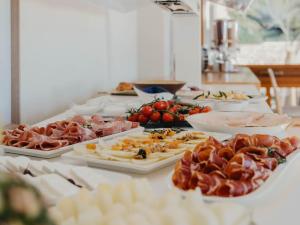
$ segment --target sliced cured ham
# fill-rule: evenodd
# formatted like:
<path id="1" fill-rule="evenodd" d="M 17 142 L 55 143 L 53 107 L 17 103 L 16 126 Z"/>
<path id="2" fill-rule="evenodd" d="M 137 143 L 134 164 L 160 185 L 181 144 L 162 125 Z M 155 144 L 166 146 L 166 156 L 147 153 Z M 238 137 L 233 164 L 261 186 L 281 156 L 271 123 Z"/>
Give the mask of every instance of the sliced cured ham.
<path id="1" fill-rule="evenodd" d="M 21 125 L 13 130 L 7 130 L 3 132 L 2 144 L 15 147 L 48 151 L 60 148 L 66 146 L 86 141 L 124 131 L 137 127 L 139 124 L 119 119 L 111 122 L 105 122 L 103 118 L 99 115 L 94 115 L 90 117 L 75 116 L 67 120 L 59 121 L 51 123 L 44 127 L 30 127 L 26 125 Z"/>
<path id="2" fill-rule="evenodd" d="M 245 195 L 259 188 L 264 181 L 269 177 L 273 170 L 275 170 L 279 164 L 285 162 L 285 157 L 300 147 L 300 143 L 298 139 L 294 137 L 281 140 L 275 137 L 267 135 L 255 135 L 251 136 L 242 134 L 239 134 L 225 144 L 221 143 L 211 137 L 205 142 L 198 145 L 193 152 L 186 152 L 183 157 L 176 165 L 174 173 L 172 178 L 174 185 L 183 190 L 195 189 L 199 187 L 205 195 L 213 196 L 234 197 Z"/>

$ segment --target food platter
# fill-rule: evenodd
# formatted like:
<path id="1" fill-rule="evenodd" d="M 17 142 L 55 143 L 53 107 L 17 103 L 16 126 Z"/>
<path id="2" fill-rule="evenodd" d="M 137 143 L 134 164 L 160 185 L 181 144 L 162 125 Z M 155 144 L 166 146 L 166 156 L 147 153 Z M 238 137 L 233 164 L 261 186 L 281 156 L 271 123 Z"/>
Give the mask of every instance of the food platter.
<path id="1" fill-rule="evenodd" d="M 200 188 L 204 199 L 209 202 L 228 201 L 252 205 L 266 200 L 270 197 L 276 196 L 275 190 L 280 187 L 291 173 L 293 165 L 300 158 L 299 141 L 296 137 L 281 139 L 272 136 L 264 135 L 237 135 L 229 141 L 222 144 L 213 140 L 209 140 L 205 143 L 198 145 L 192 153 L 186 152 L 182 159 L 178 162 L 173 172 L 169 175 L 168 180 L 169 186 L 185 190 L 193 190 L 195 185 Z M 191 170 L 191 174 L 186 172 Z M 230 152 L 234 153 L 230 156 Z"/>
<path id="2" fill-rule="evenodd" d="M 105 155 L 105 159 L 97 154 L 86 154 L 82 152 L 82 145 L 74 146 L 75 151 L 67 153 L 62 156 L 64 158 L 86 162 L 88 166 L 108 169 L 120 171 L 125 172 L 141 174 L 147 174 L 151 172 L 159 169 L 173 164 L 182 157 L 182 155 L 186 149 L 193 149 L 197 143 L 194 143 L 188 146 L 186 144 L 182 151 L 179 145 L 179 152 L 176 146 L 174 149 L 174 154 L 172 149 L 167 151 L 165 155 L 162 153 L 153 153 L 153 156 L 150 155 L 147 159 L 143 160 L 136 160 L 136 158 L 128 160 L 118 160 L 115 155 L 108 157 Z M 219 140 L 225 140 L 231 137 L 231 135 L 219 133 L 204 133 L 205 136 L 213 136 Z M 128 136 L 125 135 L 118 138 L 107 142 L 107 146 L 119 145 L 122 140 L 127 140 Z M 132 138 L 132 136 L 137 136 L 144 135 L 143 132 L 138 132 L 135 134 L 130 134 Z M 193 130 L 188 130 L 187 133 L 196 132 L 200 132 Z M 158 142 L 155 142 L 155 149 L 159 145 Z M 137 149 L 137 155 L 139 155 L 141 149 Z M 102 153 L 100 148 L 100 155 L 105 153 Z M 129 151 L 128 148 L 124 151 Z M 157 154 L 159 158 L 156 157 Z M 103 143 L 100 144 L 103 145 Z"/>
<path id="3" fill-rule="evenodd" d="M 225 133 L 236 134 L 240 133 L 249 134 L 261 134 L 278 135 L 282 133 L 288 127 L 291 122 L 290 118 L 284 115 L 272 114 L 261 113 L 247 112 L 209 112 L 211 113 L 203 114 L 193 115 L 187 118 L 187 120 L 195 129 L 199 129 L 207 131 L 220 132 Z M 265 119 L 265 121 L 261 120 Z"/>
<path id="4" fill-rule="evenodd" d="M 276 196 L 276 191 L 283 187 L 286 180 L 290 175 L 289 173 L 294 166 L 300 158 L 300 150 L 297 150 L 287 157 L 287 164 L 281 164 L 263 184 L 255 191 L 244 196 L 236 197 L 226 197 L 208 196 L 202 195 L 204 201 L 212 203 L 213 202 L 233 202 L 250 206 L 256 206 Z M 176 188 L 172 182 L 172 178 L 173 172 L 171 172 L 167 177 L 167 181 L 169 189 Z M 200 192 L 199 195 L 202 192 L 197 188 L 196 192 Z"/>
<path id="5" fill-rule="evenodd" d="M 184 103 L 177 100 L 171 100 L 167 101 L 158 99 L 156 99 L 142 105 L 138 108 L 132 108 L 129 112 L 127 119 L 132 122 L 139 122 L 141 126 L 142 126 L 148 129 L 163 128 L 175 128 L 173 127 L 182 128 L 191 128 L 191 125 L 186 121 L 186 117 L 190 115 L 210 112 L 212 109 L 209 105 L 201 106 L 198 104 Z"/>
<path id="6" fill-rule="evenodd" d="M 179 159 L 181 158 L 181 155 L 174 156 L 165 160 L 161 161 L 148 165 L 134 165 L 124 162 L 109 161 L 105 160 L 91 158 L 87 157 L 83 158 L 82 157 L 77 155 L 72 152 L 70 152 L 63 155 L 62 156 L 63 158 L 81 161 L 85 161 L 86 162 L 88 166 L 98 168 L 113 170 L 121 172 L 133 173 L 138 174 L 147 174 L 159 169 L 166 167 L 171 165 Z"/>
<path id="7" fill-rule="evenodd" d="M 43 126 L 32 126 L 21 124 L 16 127 L 16 128 L 3 131 L 3 136 L 0 147 L 2 147 L 6 153 L 20 154 L 37 157 L 48 158 L 56 157 L 66 152 L 71 150 L 73 145 L 79 143 L 90 143 L 97 142 L 98 138 L 110 136 L 115 137 L 124 132 L 127 133 L 133 131 L 140 130 L 139 124 L 121 119 L 108 120 L 97 114 L 90 116 L 86 116 L 76 115 L 66 119 L 54 121 Z"/>
<path id="8" fill-rule="evenodd" d="M 137 96 L 137 94 L 133 87 L 133 84 L 131 83 L 125 82 L 121 82 L 110 94 L 112 95 L 127 96 Z"/>
<path id="9" fill-rule="evenodd" d="M 34 157 L 43 158 L 47 159 L 59 157 L 61 155 L 72 150 L 74 145 L 69 145 L 64 147 L 49 151 L 45 151 L 33 149 L 29 149 L 17 147 L 2 145 L 0 145 L 0 146 L 4 151 L 6 153 L 21 155 L 24 155 Z M 145 129 L 141 127 L 137 127 L 139 128 L 134 128 L 130 130 L 119 133 L 114 134 L 104 137 L 104 139 L 111 139 L 119 137 L 121 135 L 143 131 Z M 98 138 L 96 139 L 91 140 L 83 142 L 82 141 L 83 144 L 92 143 L 96 143 L 98 142 Z"/>
<path id="10" fill-rule="evenodd" d="M 245 101 L 254 102 L 265 101 L 267 97 L 266 96 L 258 95 L 254 95 L 246 94 L 242 92 L 230 91 L 224 91 L 218 90 L 220 91 L 202 91 L 186 92 L 182 92 L 177 95 L 180 97 L 191 99 L 198 101 L 209 102 L 241 102 Z"/>
<path id="11" fill-rule="evenodd" d="M 241 92 L 227 91 L 228 92 L 218 91 L 214 92 L 210 91 L 195 91 L 193 92 L 180 92 L 178 96 L 182 98 L 182 101 L 189 102 L 193 104 L 201 103 L 202 104 L 211 104 L 214 110 L 221 111 L 242 111 L 251 104 L 254 104 L 266 101 L 268 97 L 260 95 L 249 95 Z"/>

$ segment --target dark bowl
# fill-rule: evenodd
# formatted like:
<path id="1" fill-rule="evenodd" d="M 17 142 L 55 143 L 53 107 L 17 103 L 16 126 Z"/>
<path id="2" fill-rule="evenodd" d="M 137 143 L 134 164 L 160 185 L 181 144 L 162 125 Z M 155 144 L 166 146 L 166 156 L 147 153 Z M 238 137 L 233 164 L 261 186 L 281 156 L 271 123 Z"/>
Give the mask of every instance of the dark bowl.
<path id="1" fill-rule="evenodd" d="M 187 83 L 182 81 L 166 80 L 150 80 L 146 81 L 138 81 L 133 83 L 136 88 L 142 91 L 143 91 L 146 89 L 153 87 L 157 87 L 161 89 L 163 89 L 173 94 L 174 94 L 184 86 Z"/>

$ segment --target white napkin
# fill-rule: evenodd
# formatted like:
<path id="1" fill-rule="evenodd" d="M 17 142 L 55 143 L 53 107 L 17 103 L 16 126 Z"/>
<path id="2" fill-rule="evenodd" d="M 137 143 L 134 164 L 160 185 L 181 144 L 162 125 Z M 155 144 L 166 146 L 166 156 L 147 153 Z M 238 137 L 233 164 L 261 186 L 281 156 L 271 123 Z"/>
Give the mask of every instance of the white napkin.
<path id="1" fill-rule="evenodd" d="M 74 167 L 70 169 L 70 174 L 75 180 L 80 182 L 81 183 L 86 187 L 93 190 L 96 189 L 99 184 L 106 183 L 110 183 L 108 179 L 105 177 L 88 168 L 82 167 Z"/>

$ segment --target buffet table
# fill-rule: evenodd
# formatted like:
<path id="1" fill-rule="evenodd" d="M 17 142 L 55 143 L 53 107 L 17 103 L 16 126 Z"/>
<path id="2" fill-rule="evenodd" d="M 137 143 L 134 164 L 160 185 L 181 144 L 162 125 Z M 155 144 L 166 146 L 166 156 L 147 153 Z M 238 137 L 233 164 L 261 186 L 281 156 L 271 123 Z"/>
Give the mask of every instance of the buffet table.
<path id="1" fill-rule="evenodd" d="M 300 171 L 300 162 L 296 163 L 289 171 L 296 171 L 289 174 L 289 176 L 285 176 L 284 182 L 280 183 L 273 187 L 273 194 L 262 203 L 258 204 L 252 203 L 250 207 L 254 209 L 253 218 L 257 225 L 281 225 L 287 222 L 290 225 L 299 225 L 298 216 L 298 205 L 300 201 L 300 177 L 297 171 Z M 175 166 L 170 166 L 147 175 L 143 175 L 129 174 L 133 177 L 138 178 L 148 178 L 157 193 L 162 194 L 169 189 L 170 184 L 169 177 L 174 167 Z M 266 102 L 262 102 L 258 104 L 250 104 L 248 108 L 244 111 L 263 112 L 269 113 L 272 112 L 270 108 Z M 51 121 L 68 117 L 72 115 L 73 111 L 69 110 L 68 111 L 42 122 L 41 124 Z M 129 97 L 113 96 L 114 100 L 122 102 L 134 100 L 138 97 Z M 245 90 L 254 94 L 259 94 L 258 90 L 256 86 L 251 85 Z M 51 161 L 58 161 L 66 163 L 75 163 L 59 157 L 60 158 L 51 159 Z M 226 88 L 230 89 L 231 87 L 227 85 Z"/>

